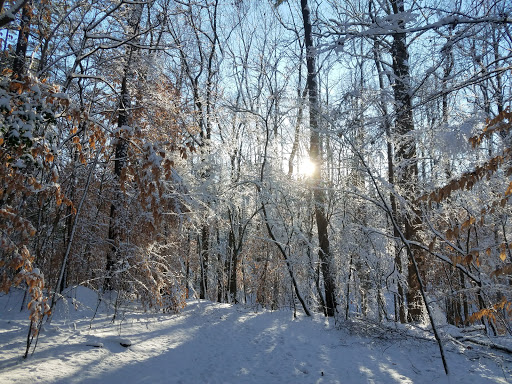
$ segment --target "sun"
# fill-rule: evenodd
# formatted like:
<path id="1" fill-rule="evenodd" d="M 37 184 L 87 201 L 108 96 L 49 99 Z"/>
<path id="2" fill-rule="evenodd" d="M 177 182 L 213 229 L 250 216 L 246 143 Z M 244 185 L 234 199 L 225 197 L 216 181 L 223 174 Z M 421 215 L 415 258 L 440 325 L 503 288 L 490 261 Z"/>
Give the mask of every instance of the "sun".
<path id="1" fill-rule="evenodd" d="M 314 163 L 309 160 L 311 159 L 307 158 L 304 158 L 299 162 L 298 167 L 298 173 L 303 176 L 310 177 L 312 176 L 315 171 L 316 167 Z"/>

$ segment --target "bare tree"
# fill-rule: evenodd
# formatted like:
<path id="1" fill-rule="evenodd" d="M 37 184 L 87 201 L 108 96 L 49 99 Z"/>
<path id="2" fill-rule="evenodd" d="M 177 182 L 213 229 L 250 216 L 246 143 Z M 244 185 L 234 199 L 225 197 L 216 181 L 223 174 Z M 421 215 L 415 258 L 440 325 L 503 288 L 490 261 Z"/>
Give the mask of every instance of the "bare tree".
<path id="1" fill-rule="evenodd" d="M 335 316 L 337 303 L 336 296 L 335 275 L 334 266 L 330 249 L 328 229 L 328 221 L 325 209 L 326 197 L 322 180 L 321 170 L 322 164 L 322 156 L 320 140 L 319 109 L 318 96 L 317 73 L 315 55 L 315 47 L 313 41 L 313 35 L 310 9 L 307 0 L 301 0 L 301 5 L 304 27 L 304 33 L 307 69 L 307 86 L 309 98 L 310 149 L 310 158 L 315 167 L 312 177 L 313 191 L 315 206 L 315 214 L 320 248 L 319 253 L 319 257 L 321 261 L 321 268 L 324 280 L 325 298 L 325 312 L 327 316 Z"/>

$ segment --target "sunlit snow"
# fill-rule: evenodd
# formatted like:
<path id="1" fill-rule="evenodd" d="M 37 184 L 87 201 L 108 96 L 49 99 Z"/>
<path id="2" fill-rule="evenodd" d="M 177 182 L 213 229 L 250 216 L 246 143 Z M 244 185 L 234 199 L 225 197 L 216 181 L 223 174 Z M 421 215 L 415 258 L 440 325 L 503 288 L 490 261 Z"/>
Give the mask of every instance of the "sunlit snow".
<path id="1" fill-rule="evenodd" d="M 254 307 L 246 307 L 191 300 L 181 314 L 146 313 L 138 312 L 128 304 L 118 310 L 116 321 L 112 322 L 113 311 L 105 299 L 92 319 L 98 305 L 95 293 L 85 288 L 79 288 L 71 294 L 66 303 L 60 302 L 51 325 L 44 326 L 36 351 L 24 361 L 22 357 L 28 324 L 27 313 L 19 311 L 23 294 L 20 290 L 0 298 L 0 383 L 279 383 L 448 383 L 431 333 L 424 329 L 377 325 L 356 321 L 345 322 L 336 326 L 319 314 L 310 319 L 302 315 L 295 319 L 291 310 L 270 311 Z M 447 341 L 446 346 L 451 374 L 451 383 L 506 383 L 511 381 L 512 356 L 478 346 L 464 347 L 459 343 Z M 128 339 L 131 345 L 123 348 Z"/>

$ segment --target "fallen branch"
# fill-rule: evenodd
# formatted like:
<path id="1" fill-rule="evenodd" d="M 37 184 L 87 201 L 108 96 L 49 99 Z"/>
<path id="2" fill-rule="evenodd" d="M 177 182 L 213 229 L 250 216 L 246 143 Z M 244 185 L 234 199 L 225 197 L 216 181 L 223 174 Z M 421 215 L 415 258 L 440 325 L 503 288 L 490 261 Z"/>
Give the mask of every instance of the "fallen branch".
<path id="1" fill-rule="evenodd" d="M 490 341 L 479 340 L 471 337 L 465 336 L 456 336 L 455 339 L 461 342 L 465 341 L 484 346 L 510 354 L 512 354 L 512 349 L 508 347 L 502 345 L 496 344 Z"/>

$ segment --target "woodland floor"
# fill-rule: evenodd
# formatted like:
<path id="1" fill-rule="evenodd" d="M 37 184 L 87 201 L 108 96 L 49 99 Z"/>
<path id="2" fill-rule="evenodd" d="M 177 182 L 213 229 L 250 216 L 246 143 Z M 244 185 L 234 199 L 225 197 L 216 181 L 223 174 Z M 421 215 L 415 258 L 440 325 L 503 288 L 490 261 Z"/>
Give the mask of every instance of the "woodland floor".
<path id="1" fill-rule="evenodd" d="M 445 377 L 438 349 L 430 332 L 426 329 L 372 324 L 356 320 L 335 325 L 321 316 L 293 318 L 292 310 L 270 311 L 239 306 L 192 300 L 180 314 L 142 313 L 120 310 L 117 321 L 112 323 L 112 310 L 102 304 L 91 321 L 97 306 L 96 294 L 88 289 L 77 288 L 66 303 L 61 302 L 51 324 L 44 327 L 34 354 L 22 360 L 28 324 L 27 312 L 20 313 L 22 295 L 19 290 L 0 297 L 0 383 L 266 383 L 512 383 L 512 355 L 472 343 L 458 343 L 449 334 L 456 336 L 457 329 L 442 328 L 451 376 Z M 487 340 L 489 342 L 511 345 L 510 339 Z M 119 343 L 129 341 L 132 345 L 125 348 Z"/>

